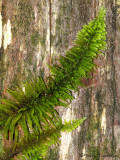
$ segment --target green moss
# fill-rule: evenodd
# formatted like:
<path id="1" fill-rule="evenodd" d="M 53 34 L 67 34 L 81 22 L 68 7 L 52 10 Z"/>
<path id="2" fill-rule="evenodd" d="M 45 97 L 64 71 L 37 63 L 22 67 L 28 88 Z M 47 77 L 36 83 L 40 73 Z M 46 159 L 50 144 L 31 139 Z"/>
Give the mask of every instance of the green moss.
<path id="1" fill-rule="evenodd" d="M 59 146 L 55 145 L 53 145 L 49 150 L 48 154 L 45 159 L 46 160 L 58 160 L 59 158 Z"/>
<path id="2" fill-rule="evenodd" d="M 33 74 L 29 68 L 28 67 L 27 71 L 26 75 L 27 73 L 26 77 L 27 75 L 27 80 L 31 80 L 31 77 L 33 77 Z"/>
<path id="3" fill-rule="evenodd" d="M 60 47 L 62 44 L 62 38 L 60 36 L 58 40 L 55 45 L 55 46 L 60 48 Z"/>
<path id="4" fill-rule="evenodd" d="M 40 35 L 39 37 L 39 41 L 40 39 L 41 46 L 45 48 L 46 46 L 46 32 L 45 34 L 44 32 L 42 38 Z"/>
<path id="5" fill-rule="evenodd" d="M 107 137 L 104 141 L 102 150 L 101 151 L 101 155 L 105 155 L 103 154 L 109 155 L 110 154 L 110 150 L 108 149 L 109 147 L 108 148 L 109 144 L 109 140 L 110 141 Z"/>
<path id="6" fill-rule="evenodd" d="M 41 46 L 45 48 L 46 46 L 46 34 L 44 33 L 42 37 L 39 33 L 40 32 L 36 30 L 34 31 L 33 31 L 30 39 L 31 39 L 32 46 L 35 46 L 33 47 L 37 46 L 37 45 L 39 42 L 40 41 Z"/>
<path id="7" fill-rule="evenodd" d="M 87 133 L 86 137 L 88 141 L 92 141 L 93 137 L 94 133 L 95 135 L 95 130 L 96 132 L 99 128 L 99 118 L 97 122 L 96 123 L 93 116 L 90 121 L 90 125 L 88 130 Z"/>
<path id="8" fill-rule="evenodd" d="M 60 35 L 61 25 L 61 21 L 60 14 L 56 20 L 56 32 L 59 36 Z"/>
<path id="9" fill-rule="evenodd" d="M 91 0 L 87 0 L 86 4 L 87 2 L 87 4 L 91 4 Z"/>
<path id="10" fill-rule="evenodd" d="M 86 94 L 86 103 L 88 107 L 89 115 L 89 122 L 88 127 L 86 131 L 86 139 L 89 144 L 88 151 L 88 156 L 89 154 L 92 158 L 92 160 L 99 160 L 100 158 L 100 154 L 101 152 L 99 144 L 100 134 L 100 129 L 101 121 L 100 123 L 101 111 L 103 109 L 99 109 L 101 106 L 102 108 L 102 102 L 101 91 L 95 94 L 98 96 L 95 97 L 95 101 L 96 101 L 98 105 L 96 106 L 97 108 L 97 113 L 95 116 L 93 113 L 93 109 L 92 109 L 93 107 L 91 106 L 92 102 L 92 89 L 87 89 Z M 95 144 L 96 140 L 98 143 L 97 147 L 96 144 L 95 146 L 96 142 Z M 97 139 L 95 138 L 96 136 L 95 136 L 97 133 Z"/>
<path id="11" fill-rule="evenodd" d="M 55 37 L 55 35 L 51 34 L 51 45 L 55 44 L 54 43 Z"/>
<path id="12" fill-rule="evenodd" d="M 89 155 L 91 155 L 92 159 L 93 160 L 100 160 L 100 155 L 99 148 L 94 146 L 91 146 L 89 149 Z"/>
<path id="13" fill-rule="evenodd" d="M 14 90 L 16 87 L 17 86 L 19 86 L 20 82 L 20 81 L 17 74 L 16 75 L 15 73 L 14 78 L 10 83 L 9 88 L 10 89 Z"/>
<path id="14" fill-rule="evenodd" d="M 35 73 L 34 73 L 30 70 L 31 69 L 26 67 L 24 71 L 23 72 L 23 77 L 26 79 L 27 76 L 27 81 L 31 80 L 31 77 L 34 77 Z"/>
<path id="15" fill-rule="evenodd" d="M 33 63 L 33 50 L 29 50 L 31 51 L 28 51 L 26 61 L 27 59 L 27 64 L 32 65 Z"/>
<path id="16" fill-rule="evenodd" d="M 26 32 L 27 34 L 31 29 L 31 23 L 34 19 L 34 12 L 32 6 L 33 5 L 31 5 L 29 0 L 23 1 L 24 0 L 20 0 L 20 2 L 18 4 L 18 8 L 16 8 L 17 12 L 17 16 L 14 17 L 13 22 L 14 20 L 13 25 L 14 25 L 13 29 L 14 29 L 12 32 L 15 37 L 18 33 L 22 36 L 26 36 Z"/>
<path id="17" fill-rule="evenodd" d="M 2 21 L 5 25 L 6 24 L 8 19 L 6 15 L 7 7 L 6 9 L 6 4 L 4 3 L 2 3 L 2 13 L 1 11 L 2 17 Z"/>
<path id="18" fill-rule="evenodd" d="M 33 46 L 36 46 L 38 44 L 40 37 L 39 32 L 38 31 L 34 31 L 31 36 L 31 41 Z"/>
<path id="19" fill-rule="evenodd" d="M 0 135 L 0 154 L 3 153 L 4 150 L 3 149 L 4 146 L 3 141 L 3 137 L 1 132 Z"/>
<path id="20" fill-rule="evenodd" d="M 33 67 L 33 73 L 36 74 L 37 67 L 37 63 L 35 63 Z"/>
<path id="21" fill-rule="evenodd" d="M 39 72 L 39 76 L 40 75 L 44 78 L 45 73 L 45 69 L 43 68 L 41 68 Z"/>
<path id="22" fill-rule="evenodd" d="M 3 82 L 6 71 L 4 64 L 4 51 L 2 47 L 0 50 L 0 89 L 1 87 L 0 92 L 0 97 L 2 97 L 3 89 Z"/>
<path id="23" fill-rule="evenodd" d="M 16 23 L 18 28 L 20 28 L 22 29 L 18 31 L 22 32 L 20 33 L 24 35 L 28 32 L 29 32 L 30 28 L 30 25 L 32 21 L 34 18 L 34 12 L 32 6 L 33 5 L 31 5 L 29 0 L 23 1 L 25 0 L 20 0 L 18 7 L 18 15 L 16 17 Z"/>
<path id="24" fill-rule="evenodd" d="M 91 110 L 92 106 L 91 107 L 92 99 L 92 88 L 91 90 L 87 89 L 86 92 L 86 103 L 89 108 L 88 111 L 89 109 L 89 118 L 88 116 L 89 120 L 89 124 L 86 135 L 87 141 L 90 142 L 94 141 L 93 137 L 94 139 L 94 136 L 92 135 L 94 135 L 96 131 L 97 133 L 100 127 L 100 115 L 99 114 L 95 115 L 93 113 L 92 108 Z"/>
<path id="25" fill-rule="evenodd" d="M 59 38 L 57 39 L 54 37 L 51 38 L 52 44 L 55 44 L 53 45 L 57 46 L 57 48 L 61 50 L 62 47 L 67 48 L 68 48 L 68 43 L 67 39 L 69 39 L 70 31 L 70 22 L 72 11 L 72 6 L 71 1 L 69 2 L 66 2 L 66 1 L 61 4 L 61 2 L 59 8 L 59 13 L 57 14 L 56 25 L 55 31 L 56 35 Z"/>

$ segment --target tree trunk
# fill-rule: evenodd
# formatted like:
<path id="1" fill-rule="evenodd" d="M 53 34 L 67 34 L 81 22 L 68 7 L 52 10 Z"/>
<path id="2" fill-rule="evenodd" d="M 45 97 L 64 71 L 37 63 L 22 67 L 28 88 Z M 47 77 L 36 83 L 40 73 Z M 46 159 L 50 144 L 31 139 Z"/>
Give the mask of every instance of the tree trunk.
<path id="1" fill-rule="evenodd" d="M 50 151 L 47 159 L 66 160 L 79 160 L 84 159 L 88 160 L 94 159 L 98 160 L 107 159 L 120 159 L 120 119 L 119 121 L 120 112 L 119 105 L 120 107 L 120 75 L 119 71 L 120 67 L 119 58 L 120 60 L 119 49 L 120 33 L 119 35 L 120 26 L 119 22 L 120 16 L 120 2 L 116 0 L 110 0 L 106 1 L 100 0 L 57 0 L 46 0 L 42 1 L 38 0 L 0 0 L 0 89 L 0 94 L 2 97 L 9 96 L 6 92 L 6 88 L 13 88 L 20 83 L 21 80 L 29 79 L 35 75 L 42 74 L 46 76 L 49 74 L 49 70 L 46 65 L 46 63 L 51 64 L 56 63 L 56 58 L 58 58 L 60 54 L 64 55 L 66 50 L 72 47 L 75 36 L 78 31 L 82 29 L 82 26 L 91 21 L 98 13 L 100 6 L 105 6 L 107 11 L 106 17 L 107 33 L 107 43 L 108 45 L 104 55 L 99 58 L 96 63 L 99 67 L 93 75 L 93 79 L 84 81 L 87 86 L 87 89 L 80 87 L 79 93 L 74 93 L 75 97 L 70 106 L 70 108 L 66 109 L 60 108 L 59 111 L 62 118 L 67 120 L 77 118 L 88 117 L 84 124 L 73 132 L 68 134 L 64 133 L 62 134 L 60 146 L 55 150 L 50 149 Z M 5 147 L 9 146 L 8 145 L 7 141 Z"/>

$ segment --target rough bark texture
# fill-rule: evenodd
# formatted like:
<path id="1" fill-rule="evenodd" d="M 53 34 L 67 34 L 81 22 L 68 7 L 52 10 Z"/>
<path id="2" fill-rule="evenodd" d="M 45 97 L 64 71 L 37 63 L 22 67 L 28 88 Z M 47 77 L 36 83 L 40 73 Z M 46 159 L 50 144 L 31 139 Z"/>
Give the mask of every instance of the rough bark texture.
<path id="1" fill-rule="evenodd" d="M 87 89 L 81 88 L 79 93 L 74 93 L 76 99 L 71 104 L 69 109 L 60 108 L 60 113 L 63 119 L 67 119 L 80 118 L 86 116 L 87 118 L 86 122 L 82 126 L 72 133 L 66 134 L 62 134 L 61 145 L 55 150 L 50 149 L 49 158 L 45 159 L 58 160 L 80 160 L 84 159 L 89 160 L 103 160 L 120 159 L 120 98 L 120 62 L 119 64 L 120 57 L 119 53 L 120 29 L 120 0 L 62 0 L 46 0 L 42 1 L 38 0 L 0 0 L 0 55 L 0 96 L 8 96 L 5 91 L 7 87 L 14 88 L 15 84 L 19 84 L 20 80 L 30 79 L 34 75 L 41 73 L 47 75 L 50 73 L 45 63 L 54 63 L 60 54 L 65 54 L 66 49 L 70 48 L 77 32 L 82 29 L 82 26 L 86 24 L 95 17 L 99 10 L 100 6 L 105 6 L 107 10 L 106 20 L 107 30 L 107 41 L 108 47 L 105 53 L 105 57 L 101 56 L 96 62 L 99 66 L 98 70 L 93 75 L 93 79 L 84 82 L 88 87 Z"/>

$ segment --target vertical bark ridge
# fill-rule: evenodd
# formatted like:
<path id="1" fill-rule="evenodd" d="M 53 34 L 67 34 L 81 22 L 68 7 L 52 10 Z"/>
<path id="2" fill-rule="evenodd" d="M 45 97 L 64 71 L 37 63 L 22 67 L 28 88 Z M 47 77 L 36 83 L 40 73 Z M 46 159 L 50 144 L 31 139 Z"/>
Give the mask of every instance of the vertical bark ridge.
<path id="1" fill-rule="evenodd" d="M 49 64 L 51 65 L 51 24 L 52 26 L 51 21 L 51 15 L 52 17 L 51 13 L 52 15 L 51 8 L 51 3 L 52 5 L 51 0 L 49 0 L 49 23 L 50 35 L 50 49 L 49 53 L 50 55 L 49 54 L 50 58 Z"/>
<path id="2" fill-rule="evenodd" d="M 111 81 L 111 86 L 113 94 L 113 100 L 112 115 L 113 113 L 112 120 L 112 142 L 111 146 L 112 154 L 114 157 L 116 154 L 116 147 L 115 132 L 114 127 L 115 121 L 116 105 L 116 81 L 115 76 L 116 76 L 114 60 L 115 51 L 115 47 L 116 33 L 116 28 L 117 18 L 116 20 L 117 16 L 117 0 L 114 0 L 112 4 L 111 3 L 112 16 L 113 14 L 112 18 L 112 22 L 113 38 L 111 40 L 111 55 L 112 65 L 111 78 L 112 76 Z"/>

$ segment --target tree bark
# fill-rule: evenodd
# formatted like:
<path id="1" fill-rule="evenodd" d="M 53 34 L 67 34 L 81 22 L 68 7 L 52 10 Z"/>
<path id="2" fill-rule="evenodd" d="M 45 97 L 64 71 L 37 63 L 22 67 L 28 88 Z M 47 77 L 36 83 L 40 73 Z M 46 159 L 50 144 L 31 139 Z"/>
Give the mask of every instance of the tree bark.
<path id="1" fill-rule="evenodd" d="M 120 134 L 120 119 L 119 121 L 120 111 L 119 107 L 120 105 L 120 75 L 119 71 L 120 67 L 119 58 L 120 60 L 119 50 L 120 32 L 119 34 L 120 26 L 119 22 L 120 18 L 120 2 L 116 0 L 103 1 L 103 0 L 61 0 L 46 0 L 42 1 L 38 0 L 0 0 L 0 93 L 1 97 L 10 96 L 5 92 L 8 87 L 13 89 L 17 85 L 23 80 L 28 79 L 28 80 L 35 75 L 42 74 L 46 76 L 49 75 L 49 70 L 46 65 L 46 63 L 51 64 L 55 63 L 60 54 L 64 55 L 66 50 L 73 46 L 73 41 L 77 32 L 83 28 L 81 27 L 91 21 L 98 13 L 100 6 L 105 6 L 107 12 L 106 16 L 107 42 L 107 49 L 104 53 L 96 62 L 99 67 L 93 75 L 92 74 L 93 79 L 84 81 L 87 86 L 87 89 L 80 87 L 79 93 L 74 93 L 76 98 L 72 102 L 69 109 L 60 108 L 59 111 L 63 119 L 68 119 L 87 117 L 86 122 L 79 128 L 73 132 L 68 134 L 62 134 L 61 141 L 61 145 L 55 150 L 50 149 L 50 151 L 47 159 L 73 160 L 90 159 L 112 159 L 116 157 L 116 159 L 120 159 L 120 142 L 119 138 Z"/>

